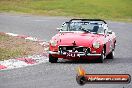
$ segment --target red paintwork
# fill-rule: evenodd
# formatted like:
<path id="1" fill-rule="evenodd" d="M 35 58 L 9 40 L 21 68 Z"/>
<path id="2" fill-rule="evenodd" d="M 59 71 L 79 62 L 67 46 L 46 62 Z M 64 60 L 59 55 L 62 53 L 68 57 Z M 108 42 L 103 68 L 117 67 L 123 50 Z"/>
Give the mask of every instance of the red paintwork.
<path id="1" fill-rule="evenodd" d="M 73 41 L 75 41 L 77 46 L 79 46 L 90 47 L 91 49 L 91 51 L 96 51 L 96 54 L 100 54 L 102 51 L 102 47 L 103 49 L 104 44 L 106 44 L 106 54 L 108 54 L 112 51 L 110 49 L 110 45 L 111 43 L 113 48 L 114 46 L 115 41 L 116 43 L 115 36 L 116 38 L 115 34 L 110 34 L 106 35 L 100 34 L 96 34 L 81 32 L 69 32 L 65 33 L 67 32 L 61 33 L 60 32 L 57 34 L 53 37 L 52 36 L 52 40 L 57 41 L 57 46 L 51 46 L 51 44 L 48 45 L 50 45 L 49 48 L 50 51 L 58 51 L 58 46 L 61 45 L 67 45 L 72 46 Z M 95 41 L 101 42 L 99 43 L 101 44 L 100 48 L 96 49 L 92 47 L 94 46 L 92 46 Z M 71 59 L 75 59 L 73 58 L 67 58 L 64 56 L 57 55 L 52 55 L 55 57 L 62 58 Z M 90 57 L 82 57 L 85 58 L 97 58 L 97 56 L 95 57 L 88 56 Z M 112 41 L 109 41 L 110 40 Z"/>

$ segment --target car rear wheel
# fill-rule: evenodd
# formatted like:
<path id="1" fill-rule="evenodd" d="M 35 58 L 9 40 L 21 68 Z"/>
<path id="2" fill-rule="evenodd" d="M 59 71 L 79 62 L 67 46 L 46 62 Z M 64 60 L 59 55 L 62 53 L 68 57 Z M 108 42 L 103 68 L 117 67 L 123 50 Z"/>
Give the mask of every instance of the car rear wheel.
<path id="1" fill-rule="evenodd" d="M 103 63 L 105 58 L 105 52 L 103 48 L 102 53 L 99 59 L 100 64 L 101 63 Z"/>
<path id="2" fill-rule="evenodd" d="M 54 57 L 50 54 L 49 55 L 49 62 L 54 63 L 56 63 L 58 60 L 58 58 Z"/>

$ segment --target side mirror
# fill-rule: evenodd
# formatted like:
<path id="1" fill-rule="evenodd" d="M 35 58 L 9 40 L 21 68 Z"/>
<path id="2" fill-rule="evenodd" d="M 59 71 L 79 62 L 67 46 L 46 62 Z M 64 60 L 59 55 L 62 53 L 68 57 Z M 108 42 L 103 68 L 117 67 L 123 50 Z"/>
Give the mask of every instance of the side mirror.
<path id="1" fill-rule="evenodd" d="M 56 27 L 57 31 L 61 31 L 63 29 L 61 28 L 57 28 Z"/>
<path id="2" fill-rule="evenodd" d="M 112 30 L 108 30 L 107 34 L 108 32 L 108 34 L 112 34 Z"/>

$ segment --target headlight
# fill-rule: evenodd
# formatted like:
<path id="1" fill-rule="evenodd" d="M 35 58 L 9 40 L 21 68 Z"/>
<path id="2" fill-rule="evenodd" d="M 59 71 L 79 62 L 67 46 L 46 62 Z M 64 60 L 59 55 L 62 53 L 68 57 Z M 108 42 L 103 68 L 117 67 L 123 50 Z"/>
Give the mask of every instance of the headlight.
<path id="1" fill-rule="evenodd" d="M 94 42 L 93 45 L 94 49 L 95 47 L 96 49 L 100 47 L 100 43 L 98 42 Z"/>
<path id="2" fill-rule="evenodd" d="M 57 44 L 57 42 L 53 40 L 50 40 L 50 44 L 53 46 L 56 46 Z"/>

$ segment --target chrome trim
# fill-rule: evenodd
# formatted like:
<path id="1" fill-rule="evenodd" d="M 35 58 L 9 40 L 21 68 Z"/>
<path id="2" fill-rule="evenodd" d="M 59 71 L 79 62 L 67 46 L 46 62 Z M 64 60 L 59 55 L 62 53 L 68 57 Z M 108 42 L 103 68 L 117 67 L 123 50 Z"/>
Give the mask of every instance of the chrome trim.
<path id="1" fill-rule="evenodd" d="M 70 45 L 68 45 L 60 45 L 57 47 L 62 46 L 66 47 Z M 77 47 L 85 47 L 83 46 L 74 46 Z M 72 44 L 71 46 L 73 46 Z"/>
<path id="2" fill-rule="evenodd" d="M 89 48 L 91 52 L 91 48 L 90 47 L 82 46 L 74 46 L 77 48 L 84 47 L 85 48 Z M 59 45 L 58 47 L 59 49 L 59 46 L 63 46 L 66 47 L 70 45 Z"/>
<path id="3" fill-rule="evenodd" d="M 87 54 L 87 56 L 101 56 L 101 54 L 89 54 L 91 53 Z M 58 53 L 60 52 L 57 52 L 49 51 L 49 54 L 53 54 L 62 55 Z M 80 56 L 86 56 L 84 52 L 78 52 Z M 63 55 L 66 55 L 66 52 L 64 52 Z"/>
<path id="4" fill-rule="evenodd" d="M 75 46 L 75 48 L 84 48 L 82 47 L 87 48 L 85 52 L 86 52 L 89 47 L 91 53 L 91 48 L 90 47 L 80 46 Z M 62 48 L 62 46 L 66 47 L 70 45 L 59 45 L 58 48 L 61 46 Z M 82 53 L 81 51 L 80 53 Z M 84 52 L 83 51 L 83 53 L 84 53 Z"/>
<path id="5" fill-rule="evenodd" d="M 87 56 L 101 56 L 101 54 L 87 54 Z"/>
<path id="6" fill-rule="evenodd" d="M 49 51 L 49 54 L 58 54 L 59 56 L 59 52 L 57 52 Z"/>

